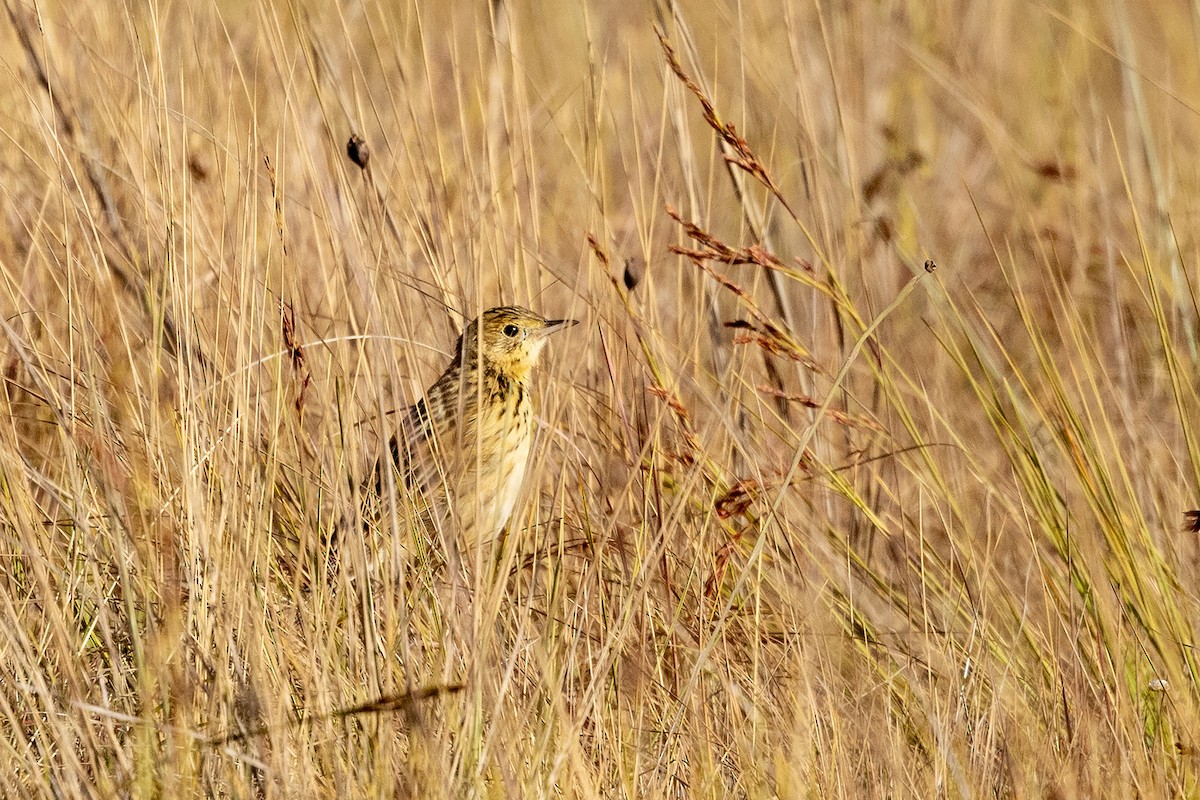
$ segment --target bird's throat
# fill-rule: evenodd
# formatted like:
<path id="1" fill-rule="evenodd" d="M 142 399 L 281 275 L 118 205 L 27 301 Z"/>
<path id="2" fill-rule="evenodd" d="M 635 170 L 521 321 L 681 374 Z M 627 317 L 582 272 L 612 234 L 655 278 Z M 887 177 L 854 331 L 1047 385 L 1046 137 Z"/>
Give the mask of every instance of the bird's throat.
<path id="1" fill-rule="evenodd" d="M 514 370 L 503 370 L 487 364 L 483 372 L 481 389 L 484 397 L 491 397 L 501 402 L 522 401 L 526 393 L 526 382 L 528 371 L 523 374 L 514 374 Z"/>

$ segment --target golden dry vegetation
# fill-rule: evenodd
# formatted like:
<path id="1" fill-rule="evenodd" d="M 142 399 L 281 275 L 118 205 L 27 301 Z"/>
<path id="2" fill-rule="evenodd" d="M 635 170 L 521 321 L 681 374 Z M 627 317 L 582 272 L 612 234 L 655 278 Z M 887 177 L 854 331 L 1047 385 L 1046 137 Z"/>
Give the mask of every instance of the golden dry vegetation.
<path id="1" fill-rule="evenodd" d="M 1200 14 L 1192 3 L 1064 0 L 512 4 L 281 0 L 85 3 L 9 1 L 0 22 L 0 275 L 2 418 L 0 429 L 0 783 L 9 797 L 1079 798 L 1196 796 L 1200 749 L 1196 643 L 1200 546 L 1182 513 L 1200 504 L 1198 269 L 1200 261 Z M 381 435 L 439 371 L 464 318 L 505 302 L 584 322 L 553 340 L 539 377 L 541 432 L 509 538 L 454 570 L 358 488 Z M 370 148 L 365 171 L 346 156 L 352 133 Z"/>

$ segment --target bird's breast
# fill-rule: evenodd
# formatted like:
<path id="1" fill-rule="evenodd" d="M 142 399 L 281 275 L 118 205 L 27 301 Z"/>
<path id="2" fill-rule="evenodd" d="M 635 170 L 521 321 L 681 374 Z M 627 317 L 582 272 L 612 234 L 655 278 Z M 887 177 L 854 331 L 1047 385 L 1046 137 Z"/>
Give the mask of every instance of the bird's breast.
<path id="1" fill-rule="evenodd" d="M 514 509 L 525 475 L 533 437 L 532 406 L 525 383 L 517 381 L 490 382 L 482 396 L 473 431 L 464 432 L 463 470 L 455 487 L 456 504 L 464 531 L 474 541 L 485 541 L 496 536 L 507 523 Z"/>

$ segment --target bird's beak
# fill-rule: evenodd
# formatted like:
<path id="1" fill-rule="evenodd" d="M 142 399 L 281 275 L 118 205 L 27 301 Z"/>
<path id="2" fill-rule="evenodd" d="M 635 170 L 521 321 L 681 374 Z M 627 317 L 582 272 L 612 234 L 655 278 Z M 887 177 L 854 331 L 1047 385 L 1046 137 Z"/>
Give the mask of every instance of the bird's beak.
<path id="1" fill-rule="evenodd" d="M 537 332 L 542 336 L 547 336 L 558 331 L 565 329 L 577 324 L 578 320 L 570 319 L 559 319 L 557 320 L 548 320 L 543 328 Z"/>

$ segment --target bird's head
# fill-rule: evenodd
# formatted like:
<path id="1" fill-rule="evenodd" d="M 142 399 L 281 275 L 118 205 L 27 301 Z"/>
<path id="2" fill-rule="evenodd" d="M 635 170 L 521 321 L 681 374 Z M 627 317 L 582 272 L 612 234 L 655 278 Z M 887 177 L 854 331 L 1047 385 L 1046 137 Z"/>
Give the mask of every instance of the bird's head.
<path id="1" fill-rule="evenodd" d="M 459 358 L 473 361 L 477 352 L 482 354 L 482 365 L 514 379 L 521 380 L 527 377 L 535 364 L 550 334 L 576 324 L 576 320 L 566 319 L 548 320 L 525 307 L 507 306 L 490 309 L 468 325 L 459 340 L 456 349 Z"/>

